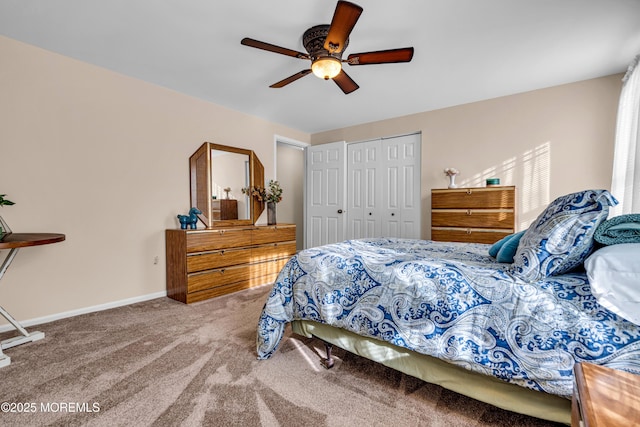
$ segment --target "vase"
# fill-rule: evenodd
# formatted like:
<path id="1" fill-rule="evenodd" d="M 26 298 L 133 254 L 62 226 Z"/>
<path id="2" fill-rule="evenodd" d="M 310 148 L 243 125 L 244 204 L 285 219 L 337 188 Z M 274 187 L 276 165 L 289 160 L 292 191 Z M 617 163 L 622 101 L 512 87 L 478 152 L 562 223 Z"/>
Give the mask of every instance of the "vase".
<path id="1" fill-rule="evenodd" d="M 275 225 L 276 223 L 276 203 L 274 202 L 267 202 L 267 224 L 270 225 Z"/>
<path id="2" fill-rule="evenodd" d="M 457 188 L 457 184 L 455 183 L 455 179 L 456 175 L 455 174 L 453 175 L 449 175 L 450 182 L 449 183 L 448 188 Z"/>

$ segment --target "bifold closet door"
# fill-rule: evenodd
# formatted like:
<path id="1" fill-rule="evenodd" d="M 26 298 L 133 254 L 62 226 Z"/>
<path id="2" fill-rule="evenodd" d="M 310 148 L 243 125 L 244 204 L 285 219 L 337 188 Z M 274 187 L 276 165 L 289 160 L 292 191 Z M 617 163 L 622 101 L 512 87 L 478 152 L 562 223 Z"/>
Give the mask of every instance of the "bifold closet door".
<path id="1" fill-rule="evenodd" d="M 339 142 L 308 147 L 306 157 L 305 248 L 313 247 L 349 239 L 380 237 L 420 238 L 421 211 L 420 188 L 421 166 L 421 133 L 349 144 Z"/>
<path id="2" fill-rule="evenodd" d="M 413 134 L 404 136 L 380 139 L 347 145 L 347 220 L 346 235 L 348 239 L 375 237 L 421 238 L 420 218 L 421 134 Z"/>
<path id="3" fill-rule="evenodd" d="M 381 144 L 381 187 L 382 201 L 379 211 L 382 237 L 395 237 L 421 239 L 421 207 L 420 188 L 421 166 L 421 134 L 414 134 L 404 136 L 382 139 Z"/>
<path id="4" fill-rule="evenodd" d="M 364 142 L 347 145 L 347 224 L 346 231 L 348 239 L 354 239 L 380 236 L 382 228 L 381 224 L 380 207 L 382 200 L 382 173 L 380 159 L 382 146 L 379 140 Z"/>

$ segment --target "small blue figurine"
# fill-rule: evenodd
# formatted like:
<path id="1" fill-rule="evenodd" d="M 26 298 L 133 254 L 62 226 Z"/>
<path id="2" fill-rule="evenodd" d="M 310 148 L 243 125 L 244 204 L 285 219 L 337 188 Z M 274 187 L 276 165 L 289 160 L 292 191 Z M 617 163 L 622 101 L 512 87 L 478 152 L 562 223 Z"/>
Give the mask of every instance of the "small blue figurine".
<path id="1" fill-rule="evenodd" d="M 177 219 L 178 218 L 181 225 L 181 229 L 187 229 L 189 225 L 191 229 L 197 229 L 197 222 L 198 218 L 197 215 L 202 213 L 198 208 L 192 207 L 187 215 L 177 215 Z"/>

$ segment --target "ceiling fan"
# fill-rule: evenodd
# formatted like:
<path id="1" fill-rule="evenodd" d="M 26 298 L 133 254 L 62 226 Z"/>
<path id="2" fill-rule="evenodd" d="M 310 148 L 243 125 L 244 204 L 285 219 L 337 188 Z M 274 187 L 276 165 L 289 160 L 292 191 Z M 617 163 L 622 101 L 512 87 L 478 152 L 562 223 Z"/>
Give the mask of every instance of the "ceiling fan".
<path id="1" fill-rule="evenodd" d="M 240 44 L 252 47 L 311 61 L 311 68 L 303 70 L 270 86 L 272 88 L 281 88 L 313 72 L 317 76 L 326 80 L 332 79 L 346 95 L 360 88 L 342 68 L 343 62 L 352 65 L 361 65 L 408 62 L 412 59 L 414 51 L 413 47 L 350 54 L 346 59 L 342 59 L 342 55 L 349 42 L 349 36 L 362 12 L 363 8 L 347 1 L 338 1 L 332 20 L 331 25 L 317 25 L 306 30 L 303 35 L 303 45 L 308 54 L 249 38 L 244 38 Z"/>

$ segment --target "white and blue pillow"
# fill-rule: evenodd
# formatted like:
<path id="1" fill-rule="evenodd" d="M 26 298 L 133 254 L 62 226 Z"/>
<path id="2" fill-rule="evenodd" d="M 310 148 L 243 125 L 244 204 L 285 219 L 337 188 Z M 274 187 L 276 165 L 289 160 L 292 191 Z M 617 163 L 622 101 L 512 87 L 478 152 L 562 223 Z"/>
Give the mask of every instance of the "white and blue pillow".
<path id="1" fill-rule="evenodd" d="M 562 196 L 553 201 L 538 217 L 521 238 L 510 272 L 526 281 L 536 281 L 548 276 L 569 272 L 582 264 L 592 251 L 594 246 L 593 236 L 598 225 L 607 218 L 610 206 L 614 206 L 619 202 L 606 190 L 587 190 Z"/>

